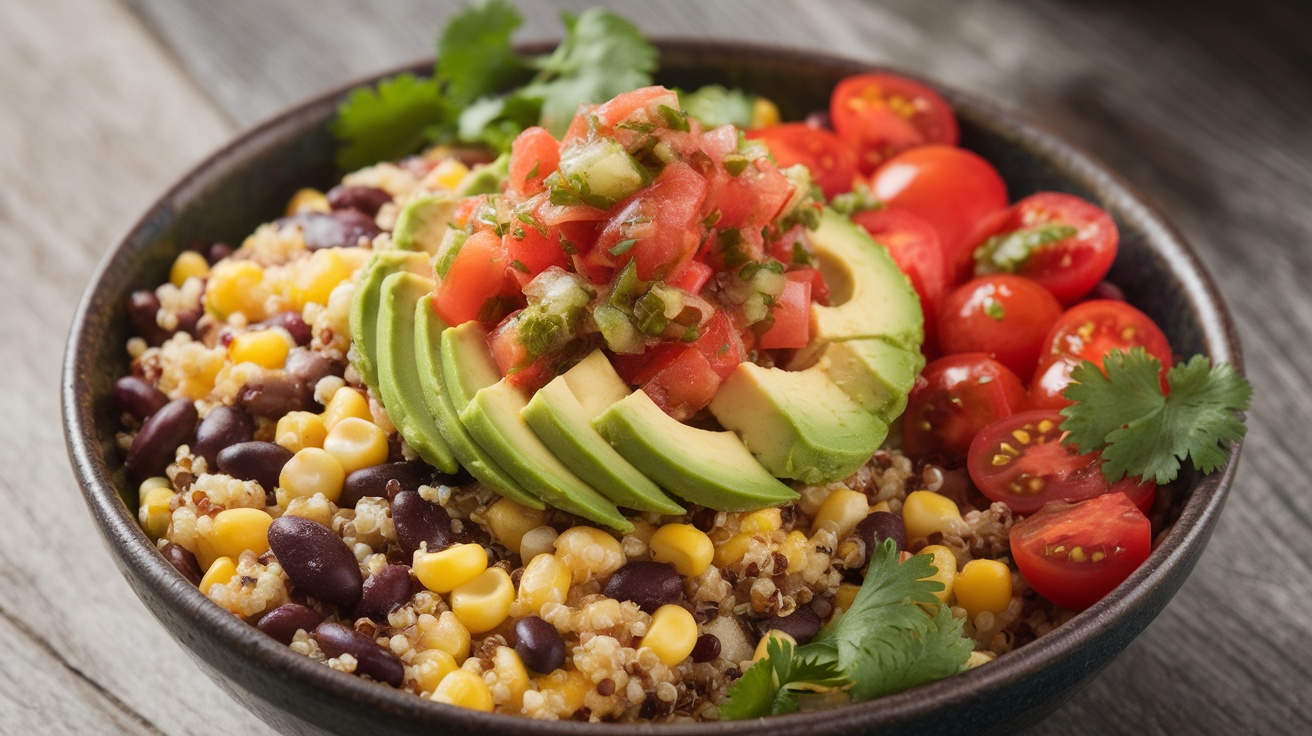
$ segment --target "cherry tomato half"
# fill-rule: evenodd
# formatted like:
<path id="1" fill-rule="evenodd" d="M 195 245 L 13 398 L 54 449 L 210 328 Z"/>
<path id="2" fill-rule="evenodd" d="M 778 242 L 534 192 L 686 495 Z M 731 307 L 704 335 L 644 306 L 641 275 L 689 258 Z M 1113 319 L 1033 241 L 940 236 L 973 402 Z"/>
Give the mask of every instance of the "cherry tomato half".
<path id="1" fill-rule="evenodd" d="M 918 294 L 926 317 L 926 327 L 930 326 L 932 307 L 938 304 L 946 290 L 948 281 L 939 237 L 935 228 L 923 219 L 907 211 L 888 207 L 856 213 L 852 217 L 853 222 L 866 230 L 873 239 L 886 247 L 900 269 L 907 274 Z"/>
<path id="2" fill-rule="evenodd" d="M 1165 373 L 1172 364 L 1172 353 L 1166 337 L 1149 316 L 1126 303 L 1112 300 L 1095 300 L 1082 303 L 1070 308 L 1058 320 L 1045 340 L 1045 347 L 1030 387 L 1032 408 L 1060 409 L 1071 404 L 1061 393 L 1070 382 L 1070 372 L 1086 359 L 1102 366 L 1104 356 L 1111 351 L 1140 346 L 1162 362 L 1162 387 L 1166 390 Z"/>
<path id="3" fill-rule="evenodd" d="M 835 87 L 830 104 L 830 115 L 833 126 L 839 137 L 848 142 L 858 153 L 858 166 L 862 173 L 868 175 L 886 159 L 911 147 L 929 144 L 956 145 L 959 134 L 957 122 L 950 106 L 938 93 L 922 84 L 900 76 L 886 73 L 869 73 L 846 78 Z"/>
<path id="4" fill-rule="evenodd" d="M 1077 502 L 1112 492 L 1125 493 L 1144 514 L 1150 509 L 1155 495 L 1156 484 L 1150 480 L 1140 486 L 1138 478 L 1126 478 L 1114 484 L 1108 483 L 1101 470 L 1101 452 L 1080 454 L 1060 441 L 1064 433 L 1060 427 L 1065 418 L 1054 410 L 1033 410 L 1015 414 L 998 420 L 985 427 L 971 443 L 966 467 L 974 484 L 990 500 L 1004 503 L 1018 514 L 1031 514 L 1052 501 Z"/>
<path id="5" fill-rule="evenodd" d="M 1011 552 L 1018 568 L 1033 589 L 1058 606 L 1078 611 L 1090 607 L 1126 579 L 1146 560 L 1151 550 L 1151 524 L 1143 513 L 1122 493 L 1110 493 L 1076 504 L 1054 502 L 1014 526 L 1010 533 Z"/>
<path id="6" fill-rule="evenodd" d="M 903 443 L 905 452 L 914 458 L 932 458 L 951 461 L 965 458 L 976 435 L 986 426 L 1023 408 L 1026 402 L 1024 386 L 1012 371 L 982 352 L 942 357 L 929 363 L 910 394 L 903 422 Z"/>
<path id="7" fill-rule="evenodd" d="M 1053 325 L 1062 314 L 1061 306 L 1048 291 L 1031 280 L 1007 273 L 974 279 L 952 291 L 944 300 L 938 316 L 940 346 L 944 354 L 975 352 L 985 352 L 1019 375 L 1032 375 L 1046 339 Z"/>
<path id="8" fill-rule="evenodd" d="M 761 140 L 771 152 L 780 168 L 785 168 L 797 164 L 805 165 L 811 172 L 814 183 L 822 189 L 826 199 L 851 190 L 857 167 L 857 154 L 851 145 L 831 132 L 801 123 L 785 123 L 758 129 L 746 131 L 746 138 Z"/>

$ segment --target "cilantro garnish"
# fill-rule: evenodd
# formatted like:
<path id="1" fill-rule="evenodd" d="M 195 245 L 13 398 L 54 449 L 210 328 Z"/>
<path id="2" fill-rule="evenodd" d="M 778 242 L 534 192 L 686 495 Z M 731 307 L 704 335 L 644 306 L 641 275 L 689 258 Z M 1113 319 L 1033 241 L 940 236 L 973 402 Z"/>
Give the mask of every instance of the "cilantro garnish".
<path id="1" fill-rule="evenodd" d="M 635 239 L 626 239 L 619 242 L 607 250 L 611 255 L 616 256 L 622 255 L 632 248 L 636 244 L 637 240 Z"/>
<path id="2" fill-rule="evenodd" d="M 1075 403 L 1061 411 L 1067 418 L 1061 427 L 1068 432 L 1063 442 L 1085 453 L 1102 449 L 1103 473 L 1111 483 L 1132 475 L 1164 484 L 1175 479 L 1186 457 L 1202 473 L 1212 472 L 1225 462 L 1229 446 L 1243 437 L 1247 429 L 1236 413 L 1248 410 L 1252 385 L 1229 364 L 1213 364 L 1200 354 L 1170 369 L 1166 375 L 1170 390 L 1164 394 L 1159 381 L 1161 362 L 1139 346 L 1129 351 L 1111 351 L 1103 358 L 1105 373 L 1089 360 L 1074 368 L 1063 396 Z"/>
<path id="3" fill-rule="evenodd" d="M 678 91 L 681 106 L 688 116 L 696 119 L 707 129 L 719 127 L 728 123 L 740 128 L 748 128 L 752 122 L 755 97 L 737 89 L 729 89 L 719 85 L 706 85 L 692 92 Z"/>
<path id="4" fill-rule="evenodd" d="M 1043 247 L 1066 239 L 1076 235 L 1078 231 L 1075 227 L 1058 223 L 1050 223 L 992 236 L 976 248 L 973 256 L 981 273 L 997 273 L 1001 272 L 1014 273 L 1023 267 L 1035 251 Z"/>
<path id="5" fill-rule="evenodd" d="M 449 104 L 434 81 L 406 73 L 380 82 L 376 87 L 363 87 L 353 90 L 347 100 L 339 106 L 338 115 L 330 129 L 342 145 L 337 154 L 338 165 L 345 170 L 353 170 L 381 160 L 398 158 L 416 150 L 429 139 L 429 129 L 435 120 L 441 120 L 450 114 Z"/>
<path id="6" fill-rule="evenodd" d="M 829 206 L 837 212 L 850 216 L 865 211 L 882 209 L 885 205 L 873 192 L 867 185 L 858 182 L 851 191 L 837 195 L 829 202 Z"/>
<path id="7" fill-rule="evenodd" d="M 1001 303 L 992 297 L 987 297 L 983 306 L 983 311 L 987 316 L 996 321 L 1001 321 L 1005 319 L 1006 313 L 1005 307 Z"/>

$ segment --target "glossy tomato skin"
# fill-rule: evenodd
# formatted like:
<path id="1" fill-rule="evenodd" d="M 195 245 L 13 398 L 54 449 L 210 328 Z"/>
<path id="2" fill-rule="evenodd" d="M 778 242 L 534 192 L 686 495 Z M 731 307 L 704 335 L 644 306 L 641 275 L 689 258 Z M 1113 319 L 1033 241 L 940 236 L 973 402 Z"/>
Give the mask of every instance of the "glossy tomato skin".
<path id="1" fill-rule="evenodd" d="M 1159 327 L 1144 313 L 1124 302 L 1109 300 L 1094 300 L 1081 303 L 1067 310 L 1054 325 L 1048 336 L 1030 387 L 1031 407 L 1060 409 L 1072 403 L 1060 394 L 1070 382 L 1070 372 L 1087 359 L 1102 367 L 1104 357 L 1110 350 L 1127 350 L 1138 345 L 1162 362 L 1162 386 L 1166 391 L 1165 372 L 1173 363 L 1170 345 Z"/>
<path id="2" fill-rule="evenodd" d="M 1061 306 L 1048 291 L 1031 280 L 1007 273 L 973 279 L 952 291 L 943 301 L 938 316 L 938 331 L 940 348 L 944 354 L 984 352 L 1005 365 L 1018 375 L 1032 375 L 1049 332 L 1062 313 Z"/>
<path id="3" fill-rule="evenodd" d="M 433 300 L 435 311 L 448 324 L 454 326 L 476 319 L 493 323 L 498 322 L 510 309 L 497 309 L 493 300 L 523 301 L 523 297 L 515 280 L 508 275 L 510 261 L 504 250 L 502 240 L 489 230 L 480 230 L 469 236 L 461 247 L 444 277 L 439 278 L 435 287 Z"/>
<path id="4" fill-rule="evenodd" d="M 835 87 L 830 104 L 830 119 L 838 136 L 849 143 L 857 151 L 859 171 L 868 175 L 886 159 L 906 149 L 927 144 L 956 145 L 960 131 L 950 105 L 937 92 L 922 84 L 901 76 L 887 73 L 869 73 L 847 77 Z"/>
<path id="5" fill-rule="evenodd" d="M 871 184 L 873 193 L 890 207 L 907 210 L 930 223 L 939 234 L 950 281 L 964 280 L 973 270 L 973 248 L 987 228 L 996 225 L 995 212 L 1007 208 L 1008 201 L 1005 183 L 992 165 L 975 153 L 951 146 L 929 145 L 910 149 L 886 161 L 874 173 Z"/>
<path id="6" fill-rule="evenodd" d="M 616 269 L 621 268 L 631 260 L 636 261 L 637 275 L 642 281 L 652 281 L 670 274 L 691 258 L 701 239 L 700 211 L 707 195 L 707 181 L 686 163 L 676 162 L 667 166 L 649 187 L 643 189 L 614 207 L 590 254 L 599 263 Z"/>
<path id="7" fill-rule="evenodd" d="M 1126 478 L 1112 485 L 1101 473 L 1101 452 L 1082 454 L 1060 443 L 1064 433 L 1060 427 L 1065 418 L 1054 410 L 1032 410 L 1017 413 L 991 423 L 979 433 L 971 444 L 967 461 L 967 468 L 973 483 L 990 500 L 1004 503 L 1017 514 L 1032 514 L 1050 501 L 1077 502 L 1112 492 L 1126 494 L 1144 514 L 1151 508 L 1156 486 L 1151 480 L 1141 486 L 1138 478 Z"/>
<path id="8" fill-rule="evenodd" d="M 1042 192 L 1022 199 L 1012 206 L 996 234 L 1002 236 L 1024 230 L 1058 226 L 1074 228 L 1075 234 L 1039 247 L 1025 261 L 1017 273 L 1038 283 L 1048 290 L 1063 304 L 1073 304 L 1095 287 L 1110 269 L 1118 249 L 1119 235 L 1115 222 L 1106 211 L 1076 196 L 1055 192 Z"/>
<path id="9" fill-rule="evenodd" d="M 989 424 L 1023 409 L 1027 401 L 1025 389 L 1015 374 L 1003 365 L 982 353 L 969 353 L 942 357 L 928 364 L 910 395 L 902 426 L 904 451 L 914 459 L 936 459 L 952 463 L 965 459 L 976 435 Z"/>
<path id="10" fill-rule="evenodd" d="M 926 328 L 931 327 L 931 316 L 947 289 L 948 277 L 940 239 L 936 229 L 922 218 L 908 211 L 889 207 L 864 211 L 852 215 L 853 222 L 861 227 L 877 242 L 885 246 L 900 269 L 907 274 L 920 299 L 926 318 Z"/>
<path id="11" fill-rule="evenodd" d="M 1090 607 L 1130 576 L 1147 558 L 1151 550 L 1151 524 L 1145 515 L 1122 493 L 1109 493 L 1075 504 L 1055 502 L 1013 526 L 1010 535 L 1011 552 L 1018 568 L 1033 589 L 1058 606 L 1077 611 Z"/>
<path id="12" fill-rule="evenodd" d="M 543 180 L 559 168 L 560 156 L 559 144 L 547 130 L 537 125 L 524 130 L 513 142 L 507 180 L 507 191 L 512 197 L 525 198 L 543 190 Z"/>
<path id="13" fill-rule="evenodd" d="M 747 131 L 746 138 L 761 140 L 772 153 L 780 169 L 801 163 L 810 170 L 815 184 L 821 188 L 827 199 L 851 190 L 857 167 L 857 153 L 851 145 L 831 132 L 801 123 L 784 123 Z"/>

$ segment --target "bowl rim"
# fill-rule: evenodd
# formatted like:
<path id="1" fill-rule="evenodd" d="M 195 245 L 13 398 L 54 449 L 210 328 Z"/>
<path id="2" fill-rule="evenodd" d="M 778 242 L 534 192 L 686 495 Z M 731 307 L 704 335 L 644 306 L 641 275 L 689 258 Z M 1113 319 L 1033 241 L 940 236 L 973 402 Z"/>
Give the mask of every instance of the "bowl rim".
<path id="1" fill-rule="evenodd" d="M 281 677 L 296 677 L 332 696 L 425 723 L 439 723 L 500 734 L 529 728 L 533 733 L 593 736 L 598 733 L 642 730 L 682 736 L 753 733 L 767 724 L 780 732 L 817 734 L 901 723 L 945 706 L 963 704 L 1075 655 L 1082 642 L 1107 631 L 1136 608 L 1181 565 L 1200 552 L 1227 498 L 1243 443 L 1234 443 L 1222 468 L 1197 480 L 1171 531 L 1162 537 L 1147 561 L 1109 595 L 1043 637 L 1002 656 L 993 663 L 899 693 L 826 710 L 739 721 L 667 724 L 557 721 L 529 721 L 521 716 L 480 713 L 439 703 L 330 669 L 280 644 L 216 605 L 186 580 L 159 554 L 119 495 L 97 436 L 90 402 L 79 397 L 92 345 L 86 332 L 89 313 L 113 264 L 129 250 L 132 239 L 170 202 L 187 194 L 195 179 L 256 141 L 342 100 L 354 88 L 405 72 L 424 73 L 434 63 L 431 55 L 338 84 L 280 110 L 241 131 L 181 175 L 119 238 L 98 264 L 80 300 L 70 328 L 61 377 L 61 401 L 66 444 L 79 486 L 104 538 L 122 566 L 135 568 L 145 585 L 171 602 L 188 623 L 208 629 L 211 637 Z M 944 94 L 958 114 L 993 130 L 1003 127 L 1038 153 L 1063 156 L 1063 170 L 1086 178 L 1100 192 L 1117 191 L 1126 198 L 1117 205 L 1133 215 L 1151 249 L 1171 263 L 1192 310 L 1196 310 L 1204 348 L 1214 362 L 1228 362 L 1243 374 L 1242 350 L 1234 322 L 1216 284 L 1179 232 L 1141 192 L 1091 154 L 1039 123 L 975 95 L 892 66 L 804 48 L 747 41 L 650 36 L 663 56 L 725 55 L 750 61 L 794 62 L 853 71 L 888 71 L 921 81 Z M 541 53 L 554 47 L 554 40 L 515 44 L 520 52 Z"/>

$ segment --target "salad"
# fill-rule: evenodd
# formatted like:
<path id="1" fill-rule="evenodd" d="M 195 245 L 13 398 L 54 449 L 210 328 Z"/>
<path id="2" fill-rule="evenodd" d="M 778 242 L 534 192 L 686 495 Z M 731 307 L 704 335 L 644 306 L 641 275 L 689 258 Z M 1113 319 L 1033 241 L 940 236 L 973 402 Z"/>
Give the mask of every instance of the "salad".
<path id="1" fill-rule="evenodd" d="M 657 54 L 627 22 L 602 10 L 567 18 L 567 38 L 548 56 L 521 59 L 508 44 L 519 17 L 508 4 L 493 2 L 462 12 L 442 34 L 433 77 L 400 76 L 354 93 L 339 109 L 341 183 L 292 195 L 284 218 L 261 225 L 238 247 L 205 243 L 179 254 L 164 285 L 132 294 L 131 372 L 116 383 L 125 471 L 139 498 L 139 519 L 166 559 L 215 603 L 325 666 L 450 705 L 535 718 L 663 721 L 749 718 L 876 698 L 982 665 L 1051 630 L 1119 585 L 1149 554 L 1182 461 L 1208 473 L 1241 436 L 1250 387 L 1232 369 L 1197 356 L 1178 364 L 1162 331 L 1103 280 L 1117 252 L 1116 224 L 1103 209 L 1069 194 L 1041 191 L 1013 202 L 993 165 L 961 147 L 951 106 L 931 88 L 890 73 L 859 74 L 835 86 L 829 111 L 783 123 L 770 99 L 719 86 L 677 91 L 651 83 Z"/>

